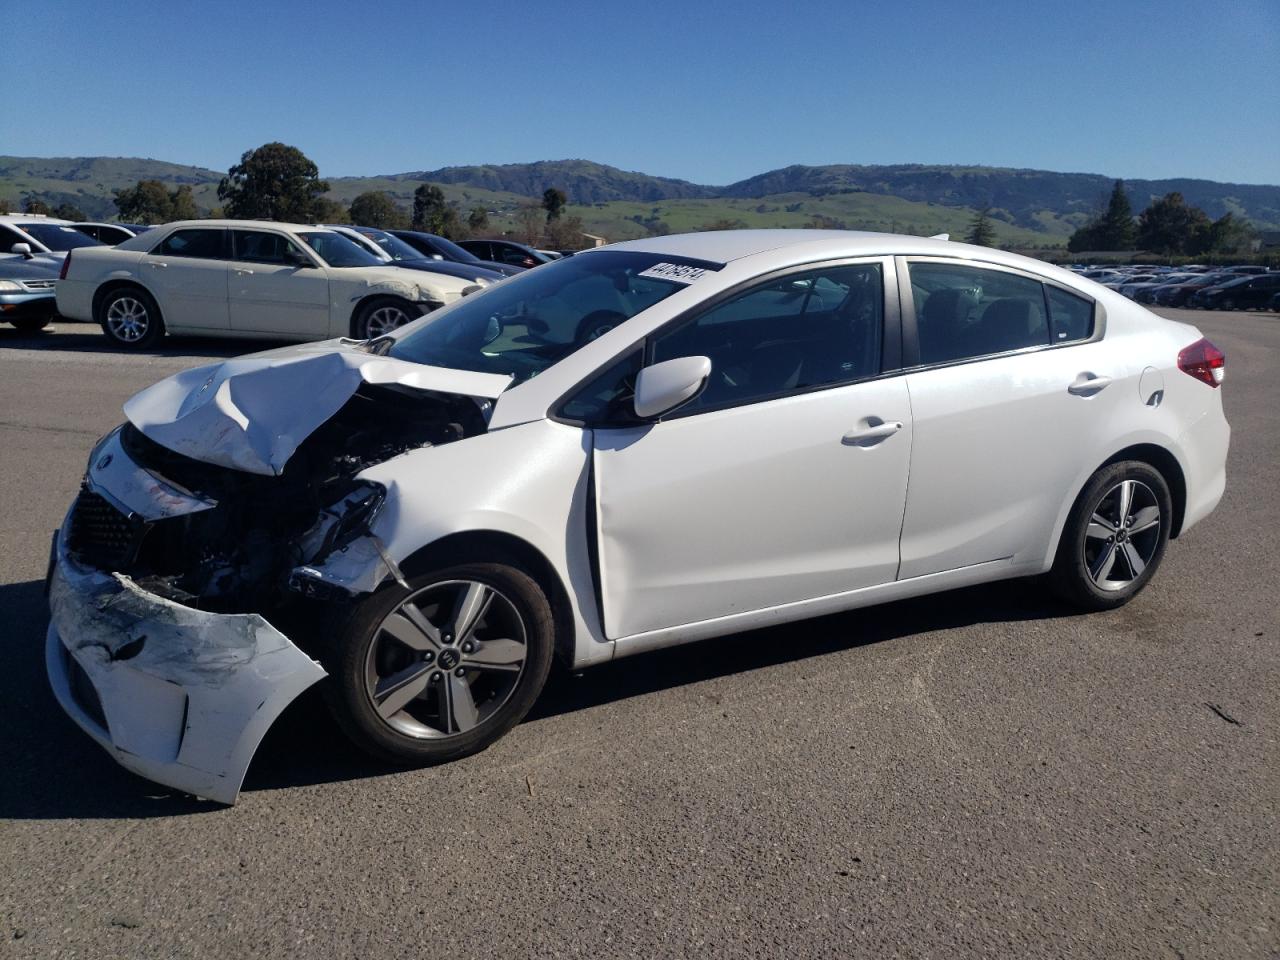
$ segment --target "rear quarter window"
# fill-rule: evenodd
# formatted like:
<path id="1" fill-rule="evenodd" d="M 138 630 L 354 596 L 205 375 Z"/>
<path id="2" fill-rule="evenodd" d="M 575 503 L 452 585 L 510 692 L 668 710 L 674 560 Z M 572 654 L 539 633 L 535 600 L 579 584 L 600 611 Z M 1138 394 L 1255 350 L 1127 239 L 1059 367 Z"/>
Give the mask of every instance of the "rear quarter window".
<path id="1" fill-rule="evenodd" d="M 1058 343 L 1089 339 L 1094 334 L 1094 305 L 1092 301 L 1052 286 L 1046 286 L 1053 343 Z"/>

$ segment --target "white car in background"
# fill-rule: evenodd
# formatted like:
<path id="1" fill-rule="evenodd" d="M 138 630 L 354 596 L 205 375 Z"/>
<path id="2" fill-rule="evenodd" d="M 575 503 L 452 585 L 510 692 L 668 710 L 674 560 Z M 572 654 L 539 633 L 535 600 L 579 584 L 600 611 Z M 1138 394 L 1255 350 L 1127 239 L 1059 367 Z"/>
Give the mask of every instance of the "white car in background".
<path id="1" fill-rule="evenodd" d="M 1063 597 L 1085 610 L 1111 610 L 1131 600 L 1153 577 L 1170 541 L 1210 514 L 1224 492 L 1229 429 L 1221 405 L 1224 356 L 1193 327 L 1162 318 L 1073 273 L 994 249 L 911 237 L 832 231 L 722 231 L 645 239 L 587 251 L 505 280 L 376 341 L 292 347 L 187 370 L 146 389 L 124 405 L 128 422 L 99 441 L 54 547 L 46 656 L 51 685 L 66 712 L 125 767 L 187 792 L 232 803 L 262 734 L 300 691 L 323 679 L 341 727 L 370 754 L 405 763 L 442 762 L 480 751 L 521 720 L 540 693 L 555 653 L 573 669 L 675 644 L 991 581 L 1045 574 Z"/>
<path id="2" fill-rule="evenodd" d="M 24 214 L 20 215 L 0 215 L 0 255 L 12 254 L 61 260 L 72 249 L 100 246 L 100 241 L 81 232 L 70 221 L 37 215 Z"/>
<path id="3" fill-rule="evenodd" d="M 202 335 L 317 340 L 348 336 L 364 340 L 376 337 L 481 288 L 467 280 L 389 266 L 347 238 L 322 227 L 262 221 L 210 220 L 176 222 L 149 230 L 112 247 L 98 245 L 67 257 L 57 287 L 58 313 L 67 318 L 98 322 L 114 344 L 131 348 L 148 347 L 166 332 Z"/>

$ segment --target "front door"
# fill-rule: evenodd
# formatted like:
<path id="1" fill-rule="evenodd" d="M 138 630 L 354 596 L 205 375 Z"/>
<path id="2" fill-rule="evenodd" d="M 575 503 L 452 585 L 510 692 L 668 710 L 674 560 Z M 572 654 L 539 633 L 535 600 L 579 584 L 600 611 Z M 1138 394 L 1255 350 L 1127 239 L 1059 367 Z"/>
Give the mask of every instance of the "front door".
<path id="1" fill-rule="evenodd" d="M 710 381 L 702 394 L 661 422 L 594 430 L 594 464 L 598 557 L 606 634 L 613 639 L 891 582 L 895 578 L 912 434 L 908 395 L 902 377 L 881 376 L 885 262 L 861 262 L 810 269 L 772 279 L 650 338 L 649 363 L 681 356 L 707 356 L 713 361 Z"/>
<path id="2" fill-rule="evenodd" d="M 323 338 L 330 336 L 330 290 L 326 269 L 315 264 L 315 258 L 304 252 L 285 234 L 261 230 L 233 230 L 234 258 L 229 277 L 231 329 L 239 331 L 306 338 Z"/>

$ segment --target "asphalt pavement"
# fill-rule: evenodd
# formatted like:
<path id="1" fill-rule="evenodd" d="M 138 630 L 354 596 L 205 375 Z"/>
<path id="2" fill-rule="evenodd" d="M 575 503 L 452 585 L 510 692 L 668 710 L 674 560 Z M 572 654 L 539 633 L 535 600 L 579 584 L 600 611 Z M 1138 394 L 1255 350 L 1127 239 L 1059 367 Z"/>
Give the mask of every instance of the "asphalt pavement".
<path id="1" fill-rule="evenodd" d="M 704 642 L 556 678 L 531 717 L 485 753 L 444 767 L 403 771 L 367 761 L 347 745 L 312 694 L 293 705 L 265 740 L 234 809 L 186 799 L 123 771 L 59 712 L 43 675 L 43 581 L 50 535 L 76 491 L 91 443 L 118 422 L 127 396 L 174 370 L 263 347 L 258 343 L 176 339 L 149 355 L 120 355 L 90 325 L 64 324 L 37 338 L 0 328 L 0 958 L 319 957 L 1063 957 L 1256 958 L 1280 956 L 1280 760 L 1276 740 L 1280 706 L 1280 489 L 1280 316 L 1165 311 L 1197 325 L 1229 355 L 1223 396 L 1233 431 L 1227 493 L 1215 514 L 1171 545 L 1159 576 L 1132 604 L 1110 614 L 1080 615 L 1049 599 L 1034 581 L 992 585 Z"/>

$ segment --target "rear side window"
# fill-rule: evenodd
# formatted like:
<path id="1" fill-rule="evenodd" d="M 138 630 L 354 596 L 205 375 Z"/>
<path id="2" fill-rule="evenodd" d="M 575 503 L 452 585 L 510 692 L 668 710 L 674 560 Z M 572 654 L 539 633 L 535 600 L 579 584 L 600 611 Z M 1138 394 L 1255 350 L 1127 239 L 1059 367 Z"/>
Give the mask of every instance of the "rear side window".
<path id="1" fill-rule="evenodd" d="M 1056 287 L 1046 286 L 1053 342 L 1058 343 L 1087 339 L 1092 336 L 1094 324 L 1094 306 L 1092 302 Z"/>
<path id="2" fill-rule="evenodd" d="M 225 259 L 224 244 L 225 231 L 218 229 L 188 229 L 174 232 L 164 239 L 153 253 L 158 255 L 212 259 Z"/>
<path id="3" fill-rule="evenodd" d="M 682 409 L 681 413 L 746 404 L 875 376 L 880 369 L 880 340 L 883 321 L 883 283 L 879 263 L 825 267 L 768 281 L 712 308 L 655 340 L 651 363 L 686 356 L 706 356 L 712 360 L 712 372 L 704 392 Z"/>
<path id="4" fill-rule="evenodd" d="M 909 265 L 921 364 L 952 362 L 1036 346 L 1046 346 L 1051 342 L 1042 283 L 1016 274 L 963 264 L 917 262 Z"/>

